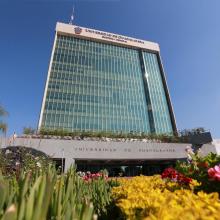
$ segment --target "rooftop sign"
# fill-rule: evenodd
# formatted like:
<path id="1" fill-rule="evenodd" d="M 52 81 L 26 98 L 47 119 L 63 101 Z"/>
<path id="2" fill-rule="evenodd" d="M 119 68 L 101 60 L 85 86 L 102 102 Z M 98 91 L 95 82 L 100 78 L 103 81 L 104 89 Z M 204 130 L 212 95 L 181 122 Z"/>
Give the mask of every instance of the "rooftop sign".
<path id="1" fill-rule="evenodd" d="M 90 39 L 103 42 L 112 43 L 118 44 L 131 47 L 140 48 L 141 48 L 154 51 L 159 51 L 159 44 L 148 41 L 140 40 L 138 39 L 116 34 L 105 32 L 92 29 L 81 27 L 68 24 L 60 23 L 58 22 L 56 26 L 56 31 L 59 33 L 76 36 L 76 37 L 81 38 Z"/>

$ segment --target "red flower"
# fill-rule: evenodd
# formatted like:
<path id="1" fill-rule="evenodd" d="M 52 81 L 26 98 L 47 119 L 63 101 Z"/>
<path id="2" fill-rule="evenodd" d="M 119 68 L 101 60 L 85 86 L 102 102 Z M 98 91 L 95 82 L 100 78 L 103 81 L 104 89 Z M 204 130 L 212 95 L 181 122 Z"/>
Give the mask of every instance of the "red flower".
<path id="1" fill-rule="evenodd" d="M 177 179 L 177 180 L 179 183 L 188 185 L 192 180 L 193 179 L 184 176 L 183 174 L 179 173 Z"/>
<path id="2" fill-rule="evenodd" d="M 161 174 L 162 178 L 168 178 L 175 179 L 177 176 L 178 172 L 173 168 L 166 168 L 162 174 L 162 176 Z"/>
<path id="3" fill-rule="evenodd" d="M 161 176 L 163 178 L 167 178 L 172 180 L 170 181 L 176 181 L 180 184 L 184 184 L 187 185 L 193 180 L 190 178 L 186 177 L 182 174 L 177 172 L 174 168 L 168 168 L 166 169 L 165 169 Z"/>

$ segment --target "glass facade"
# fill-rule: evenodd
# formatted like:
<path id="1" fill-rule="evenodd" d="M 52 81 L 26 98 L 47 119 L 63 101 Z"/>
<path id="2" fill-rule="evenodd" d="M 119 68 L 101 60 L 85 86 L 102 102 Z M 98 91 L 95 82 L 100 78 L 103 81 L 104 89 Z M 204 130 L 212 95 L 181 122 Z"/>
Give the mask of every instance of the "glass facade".
<path id="1" fill-rule="evenodd" d="M 153 115 L 154 124 L 155 132 L 159 134 L 162 133 L 169 133 L 173 130 L 169 111 L 168 107 L 167 100 L 165 93 L 162 79 L 157 57 L 156 54 L 149 53 L 145 52 L 143 52 L 143 56 L 146 73 L 148 81 L 149 93 L 151 102 L 151 106 Z"/>
<path id="2" fill-rule="evenodd" d="M 169 133 L 173 131 L 169 110 L 163 84 L 157 55 L 152 53 L 135 49 L 87 40 L 71 36 L 67 36 L 58 34 L 55 43 L 55 50 L 53 54 L 51 67 L 48 84 L 46 90 L 46 96 L 40 128 L 57 129 L 63 129 L 71 131 L 79 130 L 87 131 L 136 132 L 142 132 L 149 133 L 153 132 L 160 133 Z M 146 96 L 150 97 L 147 100 Z"/>

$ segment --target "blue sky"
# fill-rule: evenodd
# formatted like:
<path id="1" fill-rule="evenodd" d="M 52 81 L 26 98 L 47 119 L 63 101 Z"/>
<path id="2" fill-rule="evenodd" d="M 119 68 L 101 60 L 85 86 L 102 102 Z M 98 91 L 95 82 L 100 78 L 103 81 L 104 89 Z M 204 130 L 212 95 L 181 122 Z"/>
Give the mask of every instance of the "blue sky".
<path id="1" fill-rule="evenodd" d="M 158 42 L 160 45 L 162 58 L 177 122 L 178 129 L 204 127 L 210 130 L 215 138 L 220 137 L 220 12 L 220 0 L 214 0 L 88 0 L 75 0 L 75 23 L 79 25 L 147 40 Z M 0 104 L 4 106 L 11 115 L 6 119 L 9 126 L 9 136 L 12 132 L 21 133 L 24 126 L 37 126 L 47 72 L 54 36 L 55 25 L 57 21 L 69 22 L 73 1 L 67 0 L 0 0 Z"/>

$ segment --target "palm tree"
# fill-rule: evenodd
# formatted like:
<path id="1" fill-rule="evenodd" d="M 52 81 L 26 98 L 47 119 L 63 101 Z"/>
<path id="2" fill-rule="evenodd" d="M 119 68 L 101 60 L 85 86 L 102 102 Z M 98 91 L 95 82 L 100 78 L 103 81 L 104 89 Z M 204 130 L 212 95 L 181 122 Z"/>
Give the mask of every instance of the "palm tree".
<path id="1" fill-rule="evenodd" d="M 0 107 L 0 116 L 7 116 L 8 114 L 8 113 L 1 105 Z"/>
<path id="2" fill-rule="evenodd" d="M 4 134 L 6 135 L 7 129 L 7 124 L 3 122 L 0 120 L 0 131 Z M 1 106 L 0 107 L 0 118 L 6 116 L 8 116 L 8 112 Z"/>
<path id="3" fill-rule="evenodd" d="M 7 127 L 8 128 L 6 123 L 0 122 L 0 131 L 2 131 L 5 135 L 7 131 Z"/>

